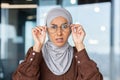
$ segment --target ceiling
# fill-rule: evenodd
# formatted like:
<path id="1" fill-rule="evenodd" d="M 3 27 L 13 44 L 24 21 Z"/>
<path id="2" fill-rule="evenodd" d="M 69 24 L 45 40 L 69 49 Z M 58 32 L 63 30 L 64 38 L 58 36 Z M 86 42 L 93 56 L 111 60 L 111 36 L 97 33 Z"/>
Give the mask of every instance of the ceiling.
<path id="1" fill-rule="evenodd" d="M 95 3 L 106 2 L 110 2 L 112 0 L 78 0 L 78 4 L 86 4 Z"/>
<path id="2" fill-rule="evenodd" d="M 37 4 L 38 2 L 38 0 L 3 0 L 0 2 L 4 3 L 15 4 Z"/>
<path id="3" fill-rule="evenodd" d="M 2 3 L 6 3 L 15 4 L 38 4 L 39 2 L 40 1 L 44 2 L 51 1 L 56 1 L 56 4 L 61 4 L 63 0 L 56 0 L 58 1 L 55 0 L 1 0 Z M 77 0 L 78 2 L 78 4 L 85 4 L 94 3 L 105 2 L 112 1 L 110 0 Z"/>
<path id="4" fill-rule="evenodd" d="M 2 3 L 8 3 L 12 5 L 15 4 L 37 4 L 38 5 L 38 3 L 42 2 L 41 3 L 43 2 L 47 4 L 48 3 L 51 1 L 55 1 L 57 5 L 59 4 L 63 4 L 61 3 L 65 1 L 63 0 L 1 0 Z M 83 4 L 98 3 L 101 2 L 108 2 L 109 1 L 110 2 L 112 0 L 77 0 L 77 3 L 78 5 Z M 19 12 L 23 14 L 24 13 L 28 15 L 36 15 L 36 9 L 35 8 L 33 9 L 19 9 L 18 8 Z M 39 6 L 40 5 L 42 4 L 39 4 Z"/>

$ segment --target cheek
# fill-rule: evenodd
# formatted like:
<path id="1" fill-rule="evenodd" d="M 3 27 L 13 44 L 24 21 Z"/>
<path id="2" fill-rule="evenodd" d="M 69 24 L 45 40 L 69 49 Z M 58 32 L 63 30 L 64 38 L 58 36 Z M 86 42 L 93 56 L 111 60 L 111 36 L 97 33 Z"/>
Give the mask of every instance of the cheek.
<path id="1" fill-rule="evenodd" d="M 55 35 L 51 34 L 48 34 L 48 38 L 52 41 L 56 40 L 55 39 Z"/>
<path id="2" fill-rule="evenodd" d="M 48 34 L 48 38 L 53 42 L 55 42 L 55 39 L 57 35 L 55 34 Z M 63 33 L 62 37 L 63 37 L 66 42 L 69 36 L 70 36 L 71 32 L 67 32 L 69 33 Z"/>
<path id="3" fill-rule="evenodd" d="M 64 39 L 67 40 L 69 38 L 70 34 L 70 32 L 65 34 L 64 35 Z"/>

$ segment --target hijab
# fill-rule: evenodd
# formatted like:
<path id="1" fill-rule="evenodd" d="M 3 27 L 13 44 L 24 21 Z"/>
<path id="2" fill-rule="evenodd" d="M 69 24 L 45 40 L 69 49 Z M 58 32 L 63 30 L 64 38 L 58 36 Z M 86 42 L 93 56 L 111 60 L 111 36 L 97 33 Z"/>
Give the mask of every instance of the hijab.
<path id="1" fill-rule="evenodd" d="M 61 47 L 59 47 L 53 44 L 54 43 L 50 41 L 50 39 L 48 39 L 48 41 L 43 45 L 42 50 L 43 58 L 47 66 L 52 73 L 56 75 L 62 75 L 68 71 L 71 65 L 73 57 L 73 47 L 69 45 L 68 41 L 65 45 L 64 45 Z M 48 28 L 50 24 L 53 19 L 57 17 L 61 16 L 67 19 L 69 25 L 70 24 L 72 23 L 72 17 L 71 15 L 66 9 L 62 8 L 55 8 L 51 10 L 50 10 L 47 15 L 46 18 L 45 23 Z"/>

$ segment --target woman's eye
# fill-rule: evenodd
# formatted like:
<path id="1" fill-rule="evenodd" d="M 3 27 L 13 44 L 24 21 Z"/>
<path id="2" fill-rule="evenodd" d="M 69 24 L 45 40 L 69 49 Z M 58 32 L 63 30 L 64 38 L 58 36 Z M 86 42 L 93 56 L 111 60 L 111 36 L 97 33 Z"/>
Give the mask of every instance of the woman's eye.
<path id="1" fill-rule="evenodd" d="M 65 23 L 63 26 L 62 24 L 62 28 L 65 29 L 68 27 Z"/>
<path id="2" fill-rule="evenodd" d="M 52 29 L 56 29 L 58 27 L 56 25 L 52 25 L 51 27 Z"/>

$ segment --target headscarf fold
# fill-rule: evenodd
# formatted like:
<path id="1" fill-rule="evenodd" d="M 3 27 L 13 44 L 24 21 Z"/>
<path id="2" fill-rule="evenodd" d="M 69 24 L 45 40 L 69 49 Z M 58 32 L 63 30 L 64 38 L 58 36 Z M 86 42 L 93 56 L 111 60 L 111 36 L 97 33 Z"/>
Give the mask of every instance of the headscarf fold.
<path id="1" fill-rule="evenodd" d="M 68 71 L 68 70 L 70 67 L 72 62 L 73 56 L 73 47 L 72 47 L 67 43 L 62 47 L 58 47 L 54 45 L 51 41 L 47 41 L 45 45 L 44 45 L 42 49 L 43 57 L 47 65 L 51 72 L 55 74 L 56 75 L 61 75 Z"/>

